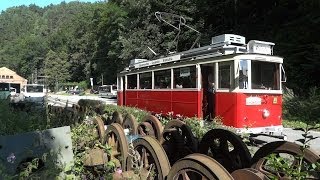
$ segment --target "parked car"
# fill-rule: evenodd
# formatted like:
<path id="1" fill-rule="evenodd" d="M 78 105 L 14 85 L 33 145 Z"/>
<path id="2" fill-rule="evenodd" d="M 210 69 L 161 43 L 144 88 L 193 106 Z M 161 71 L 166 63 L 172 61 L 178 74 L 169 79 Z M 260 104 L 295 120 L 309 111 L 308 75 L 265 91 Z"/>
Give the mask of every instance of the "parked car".
<path id="1" fill-rule="evenodd" d="M 83 91 L 84 90 L 78 89 L 75 90 L 74 88 L 73 90 L 69 90 L 68 93 L 74 95 L 80 95 Z"/>

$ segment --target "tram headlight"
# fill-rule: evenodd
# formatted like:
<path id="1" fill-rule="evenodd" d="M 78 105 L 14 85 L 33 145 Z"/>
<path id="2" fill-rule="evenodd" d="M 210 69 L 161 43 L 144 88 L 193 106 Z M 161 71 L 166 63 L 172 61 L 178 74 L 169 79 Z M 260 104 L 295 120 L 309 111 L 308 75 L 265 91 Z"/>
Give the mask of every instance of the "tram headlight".
<path id="1" fill-rule="evenodd" d="M 266 109 L 264 109 L 262 113 L 263 118 L 266 118 L 270 116 L 270 111 Z"/>

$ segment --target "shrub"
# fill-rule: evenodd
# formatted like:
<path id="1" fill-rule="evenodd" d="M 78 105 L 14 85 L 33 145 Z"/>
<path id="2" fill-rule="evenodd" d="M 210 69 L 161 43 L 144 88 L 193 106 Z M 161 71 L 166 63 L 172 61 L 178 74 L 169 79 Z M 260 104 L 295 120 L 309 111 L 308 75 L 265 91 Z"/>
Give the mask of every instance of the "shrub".
<path id="1" fill-rule="evenodd" d="M 320 124 L 320 118 L 319 114 L 320 110 L 320 90 L 317 88 L 311 88 L 308 95 L 304 96 L 295 96 L 291 98 L 285 99 L 284 104 L 284 109 L 283 113 L 285 118 L 298 121 L 301 121 L 310 125 L 313 125 Z"/>

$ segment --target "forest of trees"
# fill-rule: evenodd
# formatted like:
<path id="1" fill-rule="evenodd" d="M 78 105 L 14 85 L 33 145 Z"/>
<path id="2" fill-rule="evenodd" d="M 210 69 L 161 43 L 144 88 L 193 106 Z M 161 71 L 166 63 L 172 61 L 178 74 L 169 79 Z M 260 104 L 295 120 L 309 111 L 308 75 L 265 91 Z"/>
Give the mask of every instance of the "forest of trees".
<path id="1" fill-rule="evenodd" d="M 103 74 L 105 84 L 116 82 L 116 74 L 121 70 L 134 58 L 154 58 L 153 54 L 146 47 L 150 47 L 159 54 L 163 55 L 176 49 L 180 51 L 190 48 L 198 34 L 186 28 L 182 29 L 177 47 L 173 40 L 177 33 L 173 28 L 157 20 L 154 14 L 157 11 L 166 12 L 181 15 L 186 18 L 187 24 L 201 32 L 200 44 L 205 45 L 209 44 L 211 37 L 226 33 L 232 33 L 245 36 L 247 40 L 255 39 L 274 42 L 276 45 L 274 49 L 275 54 L 283 57 L 288 80 L 285 85 L 293 90 L 298 95 L 309 91 L 309 87 L 320 86 L 320 81 L 317 77 L 320 66 L 320 39 L 317 35 L 320 31 L 320 0 L 270 0 L 266 1 L 238 0 L 111 0 L 107 2 L 87 3 L 74 2 L 52 5 L 42 8 L 35 5 L 14 7 L 0 13 L 0 67 L 5 66 L 15 71 L 19 74 L 29 79 L 38 76 L 48 76 L 48 84 L 53 87 L 57 82 L 72 82 L 89 81 L 89 77 L 95 77 L 95 84 L 100 84 Z"/>

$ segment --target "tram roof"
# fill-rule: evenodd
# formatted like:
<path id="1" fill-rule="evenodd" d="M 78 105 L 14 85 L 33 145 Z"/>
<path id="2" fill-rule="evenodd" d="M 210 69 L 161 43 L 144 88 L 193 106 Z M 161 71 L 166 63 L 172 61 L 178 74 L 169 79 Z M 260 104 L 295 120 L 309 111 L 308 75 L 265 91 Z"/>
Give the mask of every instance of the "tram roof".
<path id="1" fill-rule="evenodd" d="M 268 59 L 267 61 L 271 61 L 282 62 L 282 58 L 273 56 L 273 47 L 275 44 L 271 42 L 260 41 L 256 40 L 252 40 L 245 44 L 245 37 L 237 35 L 231 34 L 224 34 L 219 36 L 213 37 L 210 45 L 205 46 L 184 51 L 168 55 L 168 56 L 152 60 L 142 59 L 134 59 L 130 61 L 130 65 L 121 72 L 119 73 L 125 73 L 136 70 L 143 69 L 156 66 L 160 66 L 164 64 L 168 65 L 179 62 L 200 61 L 202 60 L 215 58 L 216 60 L 221 59 L 222 56 L 225 59 L 232 58 L 236 56 L 242 57 L 246 57 L 250 56 L 254 57 L 253 59 L 259 60 Z M 271 59 L 267 57 L 274 57 Z M 253 56 L 252 55 L 257 55 Z"/>

